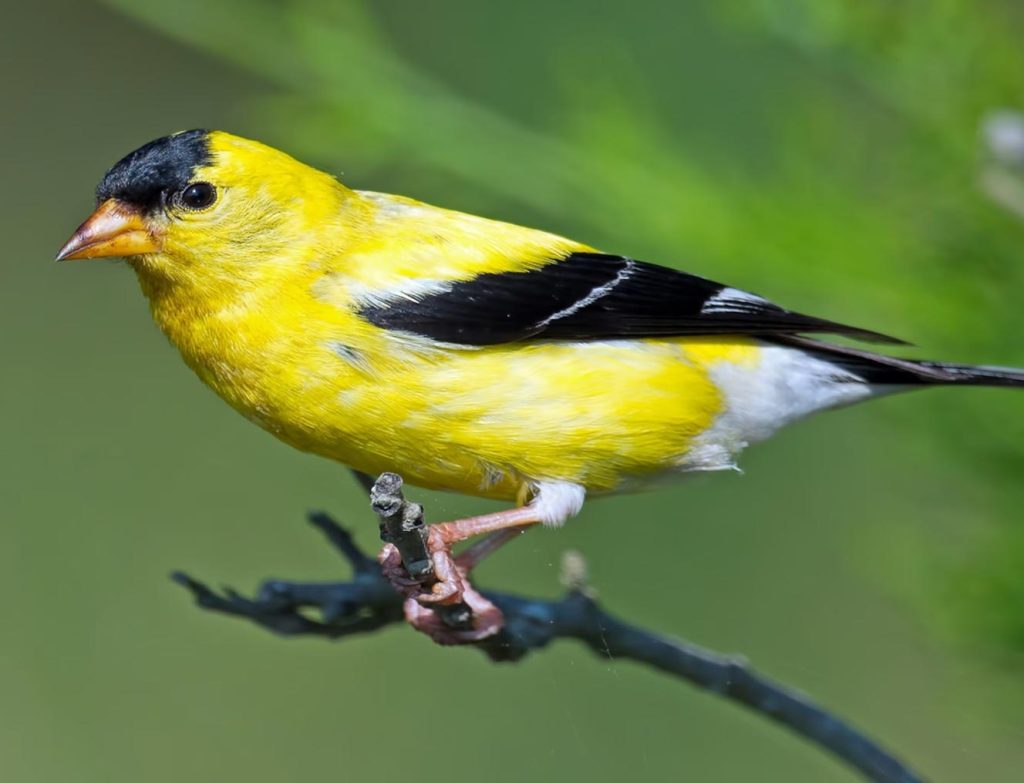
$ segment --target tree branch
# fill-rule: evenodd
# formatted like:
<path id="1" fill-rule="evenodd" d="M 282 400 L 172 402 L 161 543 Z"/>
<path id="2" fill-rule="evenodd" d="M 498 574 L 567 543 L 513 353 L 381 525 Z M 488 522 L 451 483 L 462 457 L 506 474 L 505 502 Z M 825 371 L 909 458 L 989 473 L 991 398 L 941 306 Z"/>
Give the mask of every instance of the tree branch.
<path id="1" fill-rule="evenodd" d="M 568 556 L 563 566 L 563 580 L 569 589 L 563 599 L 550 601 L 485 590 L 483 594 L 500 608 L 507 622 L 500 633 L 473 645 L 494 661 L 516 661 L 560 638 L 576 639 L 601 657 L 633 660 L 679 678 L 743 705 L 784 726 L 838 758 L 870 780 L 882 783 L 921 783 L 923 778 L 865 735 L 798 692 L 754 672 L 742 657 L 723 655 L 631 625 L 603 611 L 585 584 L 584 566 L 578 556 Z M 184 573 L 174 573 L 174 580 L 189 589 L 199 607 L 250 621 L 280 636 L 314 635 L 334 639 L 373 632 L 391 624 L 404 622 L 401 598 L 381 574 L 377 563 L 358 548 L 349 533 L 324 513 L 312 513 L 309 518 L 351 566 L 354 575 L 349 582 L 330 583 L 264 582 L 254 598 L 246 598 L 228 587 L 220 594 Z M 307 612 L 316 609 L 317 619 Z"/>

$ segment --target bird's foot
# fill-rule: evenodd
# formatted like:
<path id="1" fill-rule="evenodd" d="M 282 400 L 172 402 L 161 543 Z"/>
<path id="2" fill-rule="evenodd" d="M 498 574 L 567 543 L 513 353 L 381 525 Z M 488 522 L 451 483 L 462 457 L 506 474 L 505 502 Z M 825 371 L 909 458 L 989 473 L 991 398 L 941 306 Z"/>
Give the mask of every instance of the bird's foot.
<path id="1" fill-rule="evenodd" d="M 476 642 L 498 633 L 504 625 L 504 619 L 499 609 L 474 588 L 469 579 L 469 573 L 481 560 L 517 535 L 526 527 L 540 522 L 541 518 L 531 505 L 429 526 L 424 524 L 422 507 L 405 499 L 402 490 L 402 480 L 397 474 L 383 473 L 374 483 L 370 491 L 372 505 L 380 520 L 381 537 L 386 544 L 378 557 L 382 573 L 404 599 L 404 613 L 411 625 L 441 644 L 462 644 Z M 452 555 L 452 545 L 477 537 L 477 541 L 456 556 Z"/>
<path id="2" fill-rule="evenodd" d="M 407 598 L 402 606 L 407 621 L 417 630 L 429 636 L 435 643 L 445 645 L 457 645 L 477 642 L 497 634 L 504 626 L 504 617 L 498 608 L 480 593 L 468 582 L 464 582 L 461 595 L 463 605 L 470 610 L 469 616 L 464 618 L 457 613 L 454 624 L 451 616 L 445 613 L 446 606 L 432 607 L 425 606 L 416 598 Z"/>
<path id="3" fill-rule="evenodd" d="M 386 544 L 378 557 L 382 572 L 396 590 L 406 598 L 403 607 L 407 621 L 416 629 L 426 634 L 436 643 L 450 645 L 472 643 L 496 634 L 503 627 L 504 619 L 499 609 L 472 586 L 468 574 L 475 562 L 475 558 L 454 557 L 451 552 L 451 545 L 440 528 L 432 526 L 427 533 L 426 544 L 432 567 L 432 578 L 426 581 L 412 577 L 405 568 L 398 548 L 392 544 Z"/>

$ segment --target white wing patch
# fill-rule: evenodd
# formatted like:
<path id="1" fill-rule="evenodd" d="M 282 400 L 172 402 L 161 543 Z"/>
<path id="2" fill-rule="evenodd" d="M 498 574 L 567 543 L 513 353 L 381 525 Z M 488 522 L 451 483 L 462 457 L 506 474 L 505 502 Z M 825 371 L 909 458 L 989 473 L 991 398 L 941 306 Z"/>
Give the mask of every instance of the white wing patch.
<path id="1" fill-rule="evenodd" d="M 765 298 L 732 287 L 723 289 L 706 301 L 701 310 L 701 314 L 708 314 L 734 312 L 747 312 L 751 310 L 750 304 L 755 303 L 761 305 L 771 304 Z"/>
<path id="2" fill-rule="evenodd" d="M 353 300 L 358 306 L 384 307 L 397 301 L 408 301 L 417 302 L 431 295 L 442 294 L 451 291 L 454 283 L 448 280 L 406 278 L 389 287 L 372 286 L 354 280 L 346 275 L 336 272 L 324 274 L 310 286 L 313 296 L 320 301 L 345 309 L 351 308 Z"/>
<path id="3" fill-rule="evenodd" d="M 591 305 L 611 292 L 631 275 L 635 267 L 635 262 L 627 259 L 625 265 L 617 274 L 615 278 L 604 284 L 596 287 L 590 291 L 587 295 L 571 305 L 549 316 L 538 323 L 538 327 L 545 327 L 554 321 L 567 317 Z"/>
<path id="4" fill-rule="evenodd" d="M 423 279 L 410 279 L 402 281 L 399 287 L 383 289 L 373 288 L 354 282 L 347 282 L 346 286 L 350 295 L 359 305 L 374 307 L 384 307 L 394 302 L 403 300 L 417 302 L 431 295 L 442 294 L 451 291 L 453 285 L 452 281 Z"/>

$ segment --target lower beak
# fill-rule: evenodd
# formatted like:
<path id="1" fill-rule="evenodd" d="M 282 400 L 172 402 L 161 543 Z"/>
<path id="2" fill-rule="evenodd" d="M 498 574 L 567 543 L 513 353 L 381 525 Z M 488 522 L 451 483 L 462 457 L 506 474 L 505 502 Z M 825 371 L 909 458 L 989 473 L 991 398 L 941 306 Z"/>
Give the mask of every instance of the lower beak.
<path id="1" fill-rule="evenodd" d="M 56 260 L 61 261 L 67 260 L 133 256 L 159 252 L 163 247 L 162 237 L 149 226 L 140 211 L 115 199 L 107 199 L 94 212 L 75 232 L 58 253 Z"/>

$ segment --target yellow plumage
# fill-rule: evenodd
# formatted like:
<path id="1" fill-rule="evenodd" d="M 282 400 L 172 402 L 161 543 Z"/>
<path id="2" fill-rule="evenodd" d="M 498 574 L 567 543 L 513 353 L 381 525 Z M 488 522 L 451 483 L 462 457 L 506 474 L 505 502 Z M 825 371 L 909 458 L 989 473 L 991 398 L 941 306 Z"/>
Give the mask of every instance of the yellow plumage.
<path id="1" fill-rule="evenodd" d="M 807 339 L 804 334 L 827 333 L 893 343 L 884 335 L 785 310 L 760 296 L 667 268 L 604 253 L 552 234 L 433 207 L 402 197 L 354 190 L 270 147 L 219 132 L 190 131 L 154 141 L 130 154 L 108 171 L 97 190 L 99 206 L 60 252 L 58 259 L 124 256 L 135 269 L 156 321 L 199 377 L 238 411 L 296 448 L 339 461 L 367 474 L 396 471 L 415 484 L 515 502 L 520 507 L 430 527 L 412 570 L 396 544 L 387 543 L 379 557 L 383 573 L 406 598 L 405 613 L 412 624 L 442 643 L 477 641 L 501 629 L 501 614 L 465 578 L 476 562 L 527 525 L 560 523 L 579 511 L 586 496 L 634 489 L 667 475 L 732 468 L 741 449 L 806 415 L 892 391 L 934 384 L 1024 386 L 1024 371 L 896 359 Z M 433 606 L 462 602 L 473 621 L 433 612 Z M 486 533 L 489 537 L 453 557 L 452 545 Z"/>
<path id="2" fill-rule="evenodd" d="M 416 292 L 417 282 L 470 279 L 482 273 L 528 270 L 587 247 L 550 234 L 429 206 L 406 198 L 349 190 L 334 179 L 260 144 L 215 132 L 210 141 L 216 164 L 195 171 L 195 179 L 220 182 L 221 220 L 184 220 L 167 237 L 163 252 L 132 261 L 156 320 L 200 378 L 241 413 L 290 444 L 372 474 L 393 468 L 415 484 L 500 499 L 524 501 L 536 479 L 570 481 L 592 492 L 611 492 L 672 469 L 683 460 L 693 438 L 708 428 L 724 404 L 706 369 L 717 362 L 757 362 L 757 347 L 743 338 L 681 338 L 468 347 L 441 346 L 405 335 L 398 337 L 366 323 L 354 312 L 354 298 L 394 290 Z"/>

